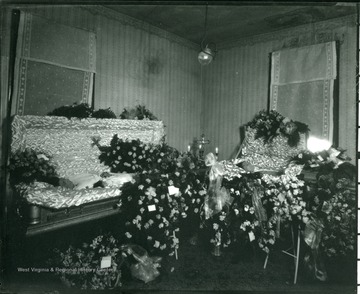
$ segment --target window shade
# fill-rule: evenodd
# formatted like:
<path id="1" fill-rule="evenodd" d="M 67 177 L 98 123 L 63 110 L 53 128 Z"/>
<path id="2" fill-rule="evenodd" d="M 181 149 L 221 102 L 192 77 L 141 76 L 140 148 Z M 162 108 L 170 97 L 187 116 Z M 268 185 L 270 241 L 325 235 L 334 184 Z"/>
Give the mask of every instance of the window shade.
<path id="1" fill-rule="evenodd" d="M 94 33 L 56 23 L 41 17 L 25 12 L 21 12 L 17 45 L 14 86 L 13 113 L 23 115 L 27 114 L 38 115 L 44 115 L 56 108 L 65 105 L 84 102 L 91 104 L 92 92 L 96 61 L 96 41 Z"/>
<path id="2" fill-rule="evenodd" d="M 333 141 L 333 130 L 334 126 L 333 115 L 334 83 L 337 76 L 336 53 L 335 41 L 298 48 L 286 49 L 272 53 L 271 87 L 270 96 L 270 108 L 276 110 L 282 114 L 291 118 L 308 124 L 312 135 Z"/>

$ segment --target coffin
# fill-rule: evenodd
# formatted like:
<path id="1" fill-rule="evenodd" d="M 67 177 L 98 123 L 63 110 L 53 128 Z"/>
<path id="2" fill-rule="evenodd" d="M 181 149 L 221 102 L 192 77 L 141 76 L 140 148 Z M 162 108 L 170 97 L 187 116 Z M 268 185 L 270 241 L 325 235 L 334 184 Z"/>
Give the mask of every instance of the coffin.
<path id="1" fill-rule="evenodd" d="M 114 134 L 123 139 L 134 140 L 138 139 L 145 143 L 159 144 L 164 136 L 164 124 L 160 121 L 131 120 L 111 119 L 100 119 L 90 118 L 84 119 L 49 116 L 15 116 L 12 123 L 12 134 L 11 151 L 22 150 L 29 148 L 43 152 L 51 156 L 52 161 L 56 167 L 56 171 L 60 178 L 70 179 L 84 175 L 100 176 L 103 172 L 108 172 L 110 168 L 99 161 L 100 150 L 94 143 L 94 138 L 102 146 L 108 146 Z M 121 194 L 121 186 L 102 188 L 88 188 L 75 190 L 63 187 L 55 187 L 48 184 L 36 182 L 28 186 L 22 185 L 18 191 L 28 204 L 34 206 L 40 211 L 40 215 L 30 220 L 31 224 L 28 229 L 28 234 L 33 234 L 58 228 L 88 220 L 116 213 L 114 206 Z"/>
<path id="2" fill-rule="evenodd" d="M 245 161 L 253 165 L 258 171 L 279 171 L 285 169 L 288 165 L 291 158 L 297 155 L 302 151 L 306 149 L 306 134 L 300 134 L 300 141 L 298 145 L 294 147 L 289 146 L 285 137 L 280 134 L 273 138 L 272 142 L 264 142 L 264 139 L 255 137 L 257 131 L 251 128 L 247 128 L 241 152 L 242 152 L 241 158 Z"/>

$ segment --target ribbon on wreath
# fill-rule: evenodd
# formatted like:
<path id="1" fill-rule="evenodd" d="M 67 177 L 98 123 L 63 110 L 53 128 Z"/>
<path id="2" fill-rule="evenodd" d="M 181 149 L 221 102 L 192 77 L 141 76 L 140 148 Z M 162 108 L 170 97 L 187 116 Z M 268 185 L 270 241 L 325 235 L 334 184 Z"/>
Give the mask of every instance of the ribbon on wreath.
<path id="1" fill-rule="evenodd" d="M 262 223 L 267 221 L 267 215 L 265 210 L 261 201 L 261 194 L 262 192 L 260 187 L 255 186 L 253 189 L 252 198 L 252 202 L 255 212 L 255 214 L 260 223 L 262 224 Z"/>
<path id="2" fill-rule="evenodd" d="M 309 221 L 306 225 L 303 234 L 305 243 L 310 247 L 311 251 L 305 255 L 304 259 L 306 267 L 313 276 L 317 279 L 321 281 L 327 281 L 327 273 L 323 262 L 320 254 L 319 253 L 319 246 L 321 241 L 321 237 L 324 226 L 323 222 L 321 220 L 314 218 Z"/>
<path id="3" fill-rule="evenodd" d="M 158 268 L 160 267 L 160 263 L 163 258 L 155 256 L 154 257 L 150 257 L 145 249 L 140 246 L 136 245 L 123 245 L 121 249 L 129 255 L 132 255 L 137 262 L 137 263 L 131 265 L 130 270 L 133 277 L 143 281 L 143 282 L 147 283 L 157 278 L 160 274 Z"/>
<path id="4" fill-rule="evenodd" d="M 224 186 L 222 188 L 222 180 L 225 173 L 225 170 L 222 164 L 218 163 L 214 154 L 210 153 L 205 156 L 205 166 L 211 167 L 209 173 L 209 185 L 206 197 L 205 198 L 204 205 L 205 215 L 205 219 L 209 218 L 223 210 L 224 207 L 231 204 L 231 198 L 229 193 Z"/>

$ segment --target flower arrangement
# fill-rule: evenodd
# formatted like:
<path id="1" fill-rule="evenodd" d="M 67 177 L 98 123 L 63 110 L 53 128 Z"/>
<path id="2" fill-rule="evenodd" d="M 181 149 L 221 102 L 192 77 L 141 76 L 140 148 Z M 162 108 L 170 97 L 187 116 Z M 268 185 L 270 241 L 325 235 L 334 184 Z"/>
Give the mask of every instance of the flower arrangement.
<path id="1" fill-rule="evenodd" d="M 109 166 L 110 166 L 112 172 L 127 172 L 132 173 L 137 172 L 141 172 L 145 170 L 152 170 L 163 171 L 174 170 L 176 165 L 176 159 L 180 153 L 177 150 L 169 146 L 165 143 L 155 145 L 153 144 L 146 144 L 138 140 L 125 140 L 121 139 L 115 134 L 110 142 L 110 146 L 103 147 L 99 146 L 101 153 L 99 157 L 100 161 Z"/>
<path id="2" fill-rule="evenodd" d="M 260 236 L 262 222 L 266 220 L 266 216 L 262 207 L 258 206 L 259 196 L 260 198 L 261 191 L 257 190 L 260 188 L 260 173 L 248 174 L 242 174 L 242 176 L 233 177 L 232 179 L 226 179 L 223 184 L 229 191 L 233 201 L 228 213 L 229 221 L 229 230 L 233 242 L 243 243 L 241 244 L 252 242 Z"/>
<path id="3" fill-rule="evenodd" d="M 117 118 L 115 113 L 109 108 L 105 109 L 99 109 L 93 112 L 91 116 L 91 117 L 101 119 L 115 119 Z"/>
<path id="4" fill-rule="evenodd" d="M 51 161 L 51 157 L 43 151 L 36 150 L 29 148 L 24 149 L 26 150 L 18 150 L 11 154 L 10 159 L 9 169 L 10 173 L 10 184 L 14 187 L 18 184 L 22 183 L 27 184 L 32 184 L 35 180 L 45 182 L 53 183 L 58 176 L 56 172 L 56 167 Z"/>
<path id="5" fill-rule="evenodd" d="M 349 189 L 347 188 L 349 184 L 349 180 L 345 179 L 340 179 L 335 186 L 335 193 L 327 202 L 323 201 L 322 204 L 323 212 L 327 214 L 324 218 L 324 227 L 320 247 L 327 257 L 343 256 L 354 253 L 356 241 L 356 200 L 355 193 L 351 193 Z"/>
<path id="6" fill-rule="evenodd" d="M 351 180 L 346 178 L 336 179 L 332 173 L 320 175 L 315 187 L 313 189 L 309 198 L 309 205 L 314 217 L 322 222 L 324 227 L 322 231 L 320 246 L 321 251 L 329 258 L 340 256 L 344 256 L 354 252 L 356 239 L 356 194 L 349 189 L 351 185 Z"/>
<path id="7" fill-rule="evenodd" d="M 121 272 L 120 267 L 123 262 L 123 258 L 117 241 L 112 235 L 100 235 L 93 239 L 91 243 L 83 243 L 82 248 L 75 248 L 71 245 L 64 253 L 58 249 L 55 249 L 56 257 L 54 260 L 56 267 L 52 267 L 55 273 L 60 276 L 63 281 L 69 286 L 74 286 L 83 289 L 99 290 L 116 288 L 121 286 Z M 110 263 L 105 266 L 101 267 L 101 262 L 104 257 L 110 258 Z"/>
<path id="8" fill-rule="evenodd" d="M 278 176 L 263 174 L 262 179 L 263 185 L 265 189 L 265 193 L 263 194 L 262 203 L 266 210 L 268 219 L 265 225 L 263 234 L 259 242 L 259 246 L 267 253 L 275 243 L 276 239 L 280 237 L 280 229 L 282 223 L 285 228 L 292 224 L 300 225 L 302 227 L 308 222 L 311 214 L 307 209 L 305 200 L 303 195 L 305 187 L 304 181 L 300 180 L 296 176 L 285 174 Z"/>
<path id="9" fill-rule="evenodd" d="M 210 231 L 210 243 L 214 245 L 214 250 L 213 254 L 217 256 L 220 254 L 220 250 L 223 248 L 227 248 L 231 243 L 231 238 L 229 228 L 229 221 L 227 217 L 228 216 L 227 212 L 223 210 L 219 213 L 213 216 L 210 220 L 206 221 L 203 225 L 207 226 Z"/>
<path id="10" fill-rule="evenodd" d="M 82 104 L 75 103 L 72 105 L 66 105 L 55 109 L 49 113 L 47 114 L 50 116 L 62 116 L 66 117 L 70 119 L 71 117 L 82 118 L 87 118 L 91 117 L 93 111 L 91 107 L 86 103 L 80 103 Z"/>
<path id="11" fill-rule="evenodd" d="M 265 143 L 271 142 L 273 138 L 281 134 L 286 137 L 287 137 L 289 146 L 293 147 L 298 145 L 300 138 L 300 133 L 305 133 L 310 130 L 307 125 L 303 123 L 297 121 L 293 121 L 283 116 L 275 110 L 270 110 L 269 112 L 262 110 L 255 116 L 253 120 L 245 125 L 257 131 L 254 139 L 263 138 Z"/>
<path id="12" fill-rule="evenodd" d="M 158 120 L 156 116 L 154 116 L 152 112 L 149 110 L 143 105 L 136 105 L 135 107 L 131 108 L 124 108 L 123 112 L 120 114 L 120 118 L 123 119 L 143 120 Z"/>
<path id="13" fill-rule="evenodd" d="M 179 231 L 177 221 L 181 212 L 177 200 L 181 196 L 180 191 L 170 196 L 168 186 L 173 186 L 173 182 L 163 174 L 159 177 L 156 175 L 145 173 L 140 175 L 137 181 L 134 185 L 127 185 L 123 187 L 121 203 L 119 205 L 126 221 L 125 226 L 126 230 L 125 235 L 127 243 L 135 243 L 147 249 L 150 253 L 161 256 L 174 254 L 178 247 L 178 243 L 173 233 Z"/>
<path id="14" fill-rule="evenodd" d="M 69 118 L 69 119 L 73 117 L 76 118 L 89 118 L 93 117 L 94 118 L 116 118 L 116 116 L 114 112 L 109 108 L 105 109 L 100 109 L 95 111 L 86 103 L 75 103 L 72 105 L 67 105 L 59 107 L 48 113 L 49 116 L 63 116 Z"/>
<path id="15" fill-rule="evenodd" d="M 138 177 L 134 185 L 127 184 L 123 187 L 122 196 L 119 206 L 122 212 L 127 215 L 123 218 L 127 220 L 125 224 L 126 230 L 125 234 L 127 242 L 133 242 L 142 246 L 148 249 L 150 253 L 162 256 L 168 255 L 173 256 L 176 252 L 179 246 L 178 232 L 188 224 L 185 220 L 190 220 L 192 226 L 199 224 L 201 207 L 203 203 L 206 190 L 196 170 L 198 163 L 191 154 L 182 154 L 173 162 L 176 164 L 164 168 L 148 170 L 144 170 Z M 171 161 L 165 154 L 163 157 L 165 162 Z"/>

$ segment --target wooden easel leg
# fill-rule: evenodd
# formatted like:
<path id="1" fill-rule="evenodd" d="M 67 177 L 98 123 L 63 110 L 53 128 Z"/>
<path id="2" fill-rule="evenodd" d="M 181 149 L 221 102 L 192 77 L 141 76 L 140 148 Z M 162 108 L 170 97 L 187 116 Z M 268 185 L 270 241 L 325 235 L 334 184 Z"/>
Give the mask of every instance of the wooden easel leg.
<path id="1" fill-rule="evenodd" d="M 262 268 L 266 269 L 269 256 L 269 253 L 267 253 L 264 264 L 264 267 Z"/>
<path id="2" fill-rule="evenodd" d="M 295 260 L 296 260 L 295 264 L 295 268 L 294 283 L 295 285 L 297 282 L 298 269 L 299 263 L 300 247 L 300 228 L 298 228 L 298 234 L 297 243 L 296 256 Z"/>

